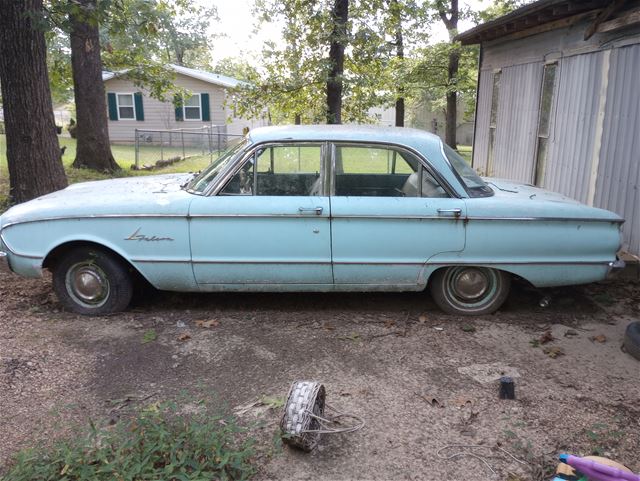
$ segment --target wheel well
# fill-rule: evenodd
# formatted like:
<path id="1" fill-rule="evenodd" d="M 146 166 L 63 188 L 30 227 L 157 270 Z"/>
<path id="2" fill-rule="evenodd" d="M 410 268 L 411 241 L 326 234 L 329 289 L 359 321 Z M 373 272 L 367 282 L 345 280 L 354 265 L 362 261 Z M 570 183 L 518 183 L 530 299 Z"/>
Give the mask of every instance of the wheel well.
<path id="1" fill-rule="evenodd" d="M 450 267 L 455 267 L 455 265 L 444 265 L 436 269 L 430 274 L 426 284 L 425 289 L 429 288 L 433 278 L 436 273 Z M 495 269 L 502 272 L 503 272 L 511 277 L 512 279 L 521 280 L 526 283 L 530 284 L 530 282 L 514 273 L 503 269 Z M 480 265 L 476 267 L 486 267 L 481 265 Z M 471 266 L 473 265 L 468 265 Z"/>
<path id="2" fill-rule="evenodd" d="M 142 277 L 138 270 L 126 259 L 113 250 L 98 243 L 87 241 L 74 241 L 61 244 L 48 253 L 43 262 L 42 267 L 52 270 L 55 266 L 63 257 L 67 253 L 72 250 L 84 247 L 88 247 L 97 249 L 109 254 L 121 261 L 126 266 L 131 270 L 134 275 Z"/>

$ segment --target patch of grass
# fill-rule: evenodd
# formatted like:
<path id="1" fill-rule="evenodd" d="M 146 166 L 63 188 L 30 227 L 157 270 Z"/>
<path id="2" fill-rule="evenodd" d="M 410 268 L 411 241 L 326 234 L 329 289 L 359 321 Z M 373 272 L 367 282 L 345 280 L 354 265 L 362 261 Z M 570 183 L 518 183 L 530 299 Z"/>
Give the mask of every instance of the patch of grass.
<path id="1" fill-rule="evenodd" d="M 260 402 L 265 405 L 270 409 L 279 409 L 284 407 L 285 402 L 284 398 L 279 397 L 275 396 L 267 396 L 265 395 L 261 397 Z"/>
<path id="2" fill-rule="evenodd" d="M 462 145 L 458 145 L 457 150 L 457 151 L 460 155 L 462 157 L 470 164 L 471 164 L 472 156 L 472 146 Z"/>
<path id="3" fill-rule="evenodd" d="M 155 330 L 153 329 L 148 329 L 144 334 L 141 342 L 144 344 L 155 341 L 157 338 L 157 334 Z"/>
<path id="4" fill-rule="evenodd" d="M 56 442 L 50 447 L 41 446 L 20 452 L 8 468 L 4 475 L 0 475 L 0 481 L 40 481 L 49 480 L 72 481 L 151 480 L 247 480 L 256 472 L 250 461 L 254 454 L 254 443 L 251 439 L 241 440 L 244 430 L 238 426 L 233 418 L 215 417 L 207 414 L 179 415 L 173 405 L 155 405 L 137 414 L 129 421 L 110 427 L 98 428 L 92 424 L 88 430 L 69 439 Z"/>

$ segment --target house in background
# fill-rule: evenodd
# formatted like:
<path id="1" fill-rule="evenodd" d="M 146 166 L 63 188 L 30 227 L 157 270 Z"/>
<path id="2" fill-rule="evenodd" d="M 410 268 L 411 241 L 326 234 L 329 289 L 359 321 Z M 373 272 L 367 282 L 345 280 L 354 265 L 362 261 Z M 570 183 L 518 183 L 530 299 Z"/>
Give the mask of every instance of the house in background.
<path id="1" fill-rule="evenodd" d="M 473 167 L 487 175 L 517 180 L 560 192 L 585 203 L 617 212 L 627 220 L 623 227 L 625 251 L 640 255 L 640 6 L 638 0 L 540 0 L 458 35 L 461 44 L 481 44 L 473 154 Z"/>
<path id="2" fill-rule="evenodd" d="M 172 101 L 163 102 L 151 97 L 147 91 L 137 87 L 122 74 L 111 72 L 103 72 L 103 79 L 107 96 L 109 137 L 111 141 L 117 143 L 134 143 L 135 129 L 156 130 L 187 129 L 196 129 L 213 125 L 220 126 L 220 131 L 230 135 L 241 135 L 244 129 L 266 125 L 266 119 L 244 119 L 233 116 L 226 104 L 230 89 L 237 87 L 241 82 L 234 78 L 171 64 L 175 74 L 174 84 L 191 92 L 192 96 L 184 101 L 184 105 L 176 107 Z"/>

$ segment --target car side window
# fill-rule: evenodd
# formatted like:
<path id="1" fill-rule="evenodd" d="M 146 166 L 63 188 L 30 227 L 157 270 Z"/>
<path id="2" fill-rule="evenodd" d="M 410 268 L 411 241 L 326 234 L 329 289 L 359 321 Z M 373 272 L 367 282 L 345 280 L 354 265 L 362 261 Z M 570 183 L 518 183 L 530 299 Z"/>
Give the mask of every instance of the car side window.
<path id="1" fill-rule="evenodd" d="M 293 196 L 299 196 L 322 195 L 321 167 L 322 150 L 320 145 L 305 145 L 268 146 L 257 150 L 246 162 L 222 190 L 221 195 Z"/>
<path id="2" fill-rule="evenodd" d="M 334 153 L 334 183 L 336 196 L 412 197 L 438 197 L 447 196 L 445 192 L 435 178 L 425 170 L 416 156 L 406 151 L 384 146 L 346 146 L 336 145 Z"/>

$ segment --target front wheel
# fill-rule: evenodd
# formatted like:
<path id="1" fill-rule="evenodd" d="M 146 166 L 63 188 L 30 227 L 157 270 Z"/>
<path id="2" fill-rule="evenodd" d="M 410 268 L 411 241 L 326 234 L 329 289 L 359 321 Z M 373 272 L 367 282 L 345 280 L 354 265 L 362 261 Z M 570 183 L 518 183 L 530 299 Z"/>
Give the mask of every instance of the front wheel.
<path id="1" fill-rule="evenodd" d="M 438 306 L 444 311 L 450 314 L 463 315 L 480 315 L 493 313 L 502 306 L 508 295 L 512 278 L 507 274 L 501 271 L 489 268 L 470 266 L 456 266 L 438 270 L 433 276 L 430 289 L 432 297 Z"/>
<path id="2" fill-rule="evenodd" d="M 126 265 L 116 257 L 100 249 L 84 247 L 72 250 L 63 256 L 53 268 L 53 287 L 57 296 L 66 309 L 84 315 L 103 315 L 124 310 L 128 305 L 131 299 L 133 290 L 132 280 Z"/>

